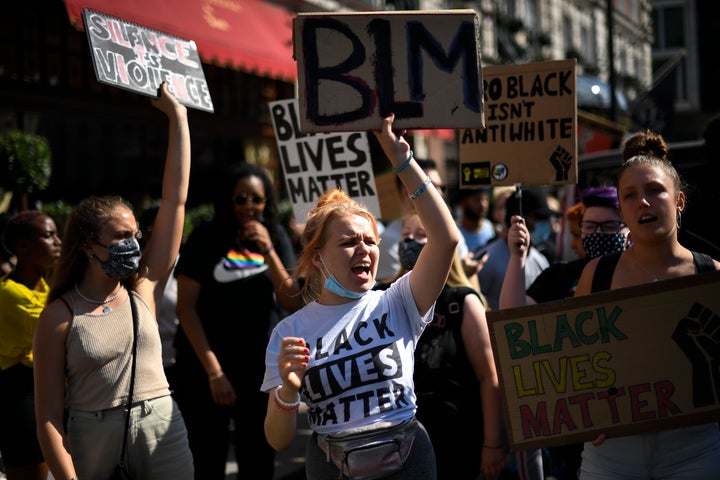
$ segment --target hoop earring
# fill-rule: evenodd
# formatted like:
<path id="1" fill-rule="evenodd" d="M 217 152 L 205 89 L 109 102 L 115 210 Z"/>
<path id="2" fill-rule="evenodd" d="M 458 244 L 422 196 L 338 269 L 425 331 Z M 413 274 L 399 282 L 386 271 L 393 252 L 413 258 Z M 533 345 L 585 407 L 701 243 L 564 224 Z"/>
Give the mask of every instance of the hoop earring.
<path id="1" fill-rule="evenodd" d="M 682 211 L 680 209 L 677 214 L 677 229 L 679 230 L 681 227 L 681 219 L 682 219 L 681 215 Z"/>

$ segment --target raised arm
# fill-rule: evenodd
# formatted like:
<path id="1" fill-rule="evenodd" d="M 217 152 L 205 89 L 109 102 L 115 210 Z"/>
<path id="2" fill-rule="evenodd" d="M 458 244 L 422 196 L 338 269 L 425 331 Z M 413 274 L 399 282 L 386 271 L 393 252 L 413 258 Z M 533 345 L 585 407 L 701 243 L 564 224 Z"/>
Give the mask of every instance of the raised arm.
<path id="1" fill-rule="evenodd" d="M 143 262 L 148 268 L 147 272 L 148 286 L 140 285 L 139 289 L 145 298 L 152 294 L 157 304 L 160 300 L 167 279 L 171 272 L 181 244 L 189 182 L 191 152 L 190 135 L 186 107 L 178 102 L 168 89 L 167 85 L 164 81 L 160 88 L 159 98 L 152 100 L 152 104 L 168 117 L 168 146 L 163 175 L 161 201 L 150 241 L 143 254 Z"/>
<path id="2" fill-rule="evenodd" d="M 392 129 L 394 115 L 392 114 L 383 120 L 382 129 L 375 134 L 399 177 L 410 194 L 410 198 L 427 232 L 427 243 L 420 254 L 417 263 L 411 272 L 410 283 L 418 312 L 424 315 L 432 306 L 443 288 L 459 238 L 459 233 L 452 216 L 443 198 L 433 185 L 429 178 L 417 163 L 410 158 L 410 146 L 402 135 L 397 135 Z"/>

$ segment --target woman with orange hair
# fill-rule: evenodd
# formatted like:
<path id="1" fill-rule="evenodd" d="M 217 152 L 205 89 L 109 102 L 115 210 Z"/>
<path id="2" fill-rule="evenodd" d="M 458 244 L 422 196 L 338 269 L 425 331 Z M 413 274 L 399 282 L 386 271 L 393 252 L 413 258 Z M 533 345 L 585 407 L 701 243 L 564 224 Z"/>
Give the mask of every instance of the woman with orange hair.
<path id="1" fill-rule="evenodd" d="M 307 446 L 306 473 L 308 480 L 337 479 L 342 476 L 372 478 L 393 474 L 393 479 L 436 479 L 436 467 L 432 444 L 423 426 L 415 419 L 416 399 L 413 383 L 414 349 L 426 325 L 432 320 L 435 302 L 443 288 L 459 238 L 459 232 L 444 199 L 417 163 L 406 139 L 392 130 L 394 115 L 389 115 L 376 135 L 392 165 L 409 192 L 409 197 L 427 229 L 427 241 L 413 270 L 383 291 L 374 290 L 379 255 L 377 223 L 372 213 L 338 189 L 325 192 L 309 215 L 303 235 L 304 245 L 296 274 L 306 279 L 303 290 L 306 305 L 280 322 L 273 331 L 266 352 L 266 370 L 261 390 L 270 393 L 265 420 L 265 432 L 268 442 L 277 450 L 287 448 L 296 434 L 298 409 L 301 400 L 307 404 L 309 424 L 314 432 Z"/>

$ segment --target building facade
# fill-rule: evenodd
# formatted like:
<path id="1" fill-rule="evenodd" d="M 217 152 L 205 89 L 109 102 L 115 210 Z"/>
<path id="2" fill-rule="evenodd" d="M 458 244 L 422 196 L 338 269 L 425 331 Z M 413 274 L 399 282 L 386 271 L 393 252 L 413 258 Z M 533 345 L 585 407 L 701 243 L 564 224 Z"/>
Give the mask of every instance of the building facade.
<path id="1" fill-rule="evenodd" d="M 479 13 L 483 65 L 574 58 L 578 59 L 578 74 L 590 79 L 591 94 L 606 94 L 600 104 L 578 102 L 584 118 L 608 135 L 608 143 L 617 142 L 623 131 L 637 126 L 638 119 L 657 126 L 660 108 L 656 91 L 662 79 L 674 78 L 673 116 L 694 119 L 680 122 L 688 131 L 682 134 L 697 139 L 703 121 L 720 109 L 717 88 L 717 61 L 710 67 L 707 60 L 712 55 L 709 34 L 716 31 L 717 2 L 698 0 L 476 0 L 472 2 L 425 0 L 277 0 L 270 2 L 251 0 L 257 4 L 272 5 L 291 18 L 296 12 L 471 8 Z M 158 195 L 166 134 L 163 119 L 149 104 L 148 98 L 96 83 L 84 32 L 70 21 L 67 5 L 81 0 L 66 3 L 55 0 L 28 0 L 9 3 L 0 19 L 0 134 L 15 128 L 47 137 L 53 151 L 53 172 L 48 190 L 34 194 L 35 200 L 45 202 L 63 199 L 70 204 L 90 194 L 119 193 L 139 204 Z M 213 194 L 213 173 L 218 165 L 244 160 L 263 165 L 275 179 L 280 193 L 283 185 L 267 102 L 296 96 L 294 78 L 247 64 L 231 64 L 200 51 L 216 112 L 191 111 L 190 118 L 193 140 L 193 168 L 190 195 L 191 205 L 207 202 Z M 425 132 L 414 137 L 417 154 L 435 158 L 452 169 L 457 163 L 457 143 L 453 135 Z M 205 23 L 216 30 L 222 30 L 224 9 L 240 14 L 245 0 L 180 0 L 202 4 Z M 286 62 L 293 65 L 288 24 L 268 28 L 289 46 Z M 608 88 L 617 92 L 614 114 Z"/>

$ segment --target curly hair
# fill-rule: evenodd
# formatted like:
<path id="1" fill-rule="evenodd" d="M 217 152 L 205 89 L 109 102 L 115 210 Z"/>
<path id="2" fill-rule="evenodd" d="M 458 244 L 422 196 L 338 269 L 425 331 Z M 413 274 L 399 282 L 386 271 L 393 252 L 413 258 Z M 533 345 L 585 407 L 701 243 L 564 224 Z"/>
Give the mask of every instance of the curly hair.
<path id="1" fill-rule="evenodd" d="M 304 246 L 303 250 L 298 261 L 298 268 L 293 276 L 305 279 L 302 289 L 302 297 L 305 302 L 309 303 L 317 299 L 322 291 L 325 277 L 313 262 L 314 256 L 327 242 L 327 228 L 332 220 L 352 216 L 360 216 L 365 218 L 370 222 L 375 236 L 379 239 L 379 234 L 376 219 L 366 206 L 348 196 L 343 190 L 337 188 L 326 191 L 318 200 L 316 205 L 308 215 L 302 238 Z"/>
<path id="2" fill-rule="evenodd" d="M 584 213 L 585 206 L 582 202 L 578 202 L 567 209 L 565 213 L 565 218 L 570 222 L 578 223 L 582 220 Z"/>

